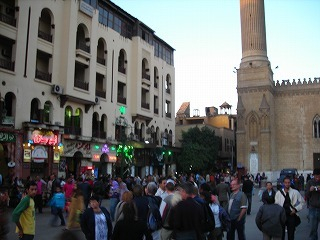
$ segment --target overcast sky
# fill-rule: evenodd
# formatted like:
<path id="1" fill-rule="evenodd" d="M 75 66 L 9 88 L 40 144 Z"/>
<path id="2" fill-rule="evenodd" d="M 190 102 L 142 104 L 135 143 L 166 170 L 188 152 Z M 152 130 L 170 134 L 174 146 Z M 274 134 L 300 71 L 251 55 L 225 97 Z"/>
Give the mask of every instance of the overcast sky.
<path id="1" fill-rule="evenodd" d="M 156 35 L 162 39 L 175 49 L 174 57 L 176 89 L 175 96 L 175 113 L 183 102 L 191 101 L 191 115 L 194 109 L 200 109 L 200 115 L 205 115 L 205 107 L 214 106 L 218 108 L 225 101 L 232 105 L 232 113 L 236 113 L 237 98 L 236 83 L 236 74 L 232 71 L 240 66 L 241 56 L 240 0 L 113 0 L 113 2 L 154 30 Z M 320 77 L 320 0 L 265 0 L 265 8 L 268 56 L 274 73 L 274 80 Z"/>

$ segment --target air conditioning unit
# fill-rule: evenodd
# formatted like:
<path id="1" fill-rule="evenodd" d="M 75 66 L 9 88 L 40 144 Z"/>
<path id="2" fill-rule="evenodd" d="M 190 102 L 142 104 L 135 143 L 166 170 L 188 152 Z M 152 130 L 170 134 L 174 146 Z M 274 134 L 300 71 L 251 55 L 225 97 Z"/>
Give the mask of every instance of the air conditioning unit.
<path id="1" fill-rule="evenodd" d="M 100 105 L 100 98 L 99 97 L 95 97 L 95 103 L 96 105 Z"/>
<path id="2" fill-rule="evenodd" d="M 53 85 L 52 88 L 52 93 L 55 94 L 61 94 L 59 95 L 63 94 L 63 90 L 61 86 L 59 85 Z"/>

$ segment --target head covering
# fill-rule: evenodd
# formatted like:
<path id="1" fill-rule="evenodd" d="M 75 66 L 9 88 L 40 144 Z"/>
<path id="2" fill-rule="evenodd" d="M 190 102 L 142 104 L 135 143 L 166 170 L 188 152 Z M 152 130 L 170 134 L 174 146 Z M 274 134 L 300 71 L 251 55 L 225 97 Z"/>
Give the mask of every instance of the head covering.
<path id="1" fill-rule="evenodd" d="M 175 185 L 175 184 L 174 180 L 170 179 L 167 179 L 166 184 L 171 183 L 174 185 Z"/>
<path id="2" fill-rule="evenodd" d="M 313 175 L 320 175 L 320 168 L 315 168 L 313 172 Z"/>

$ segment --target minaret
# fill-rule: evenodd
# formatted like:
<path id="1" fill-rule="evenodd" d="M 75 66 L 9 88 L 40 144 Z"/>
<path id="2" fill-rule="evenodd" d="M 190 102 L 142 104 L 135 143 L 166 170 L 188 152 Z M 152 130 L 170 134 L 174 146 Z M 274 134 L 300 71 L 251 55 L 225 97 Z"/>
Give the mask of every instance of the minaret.
<path id="1" fill-rule="evenodd" d="M 242 41 L 242 57 L 240 67 L 237 71 L 237 90 L 238 94 L 237 117 L 237 162 L 254 174 L 261 171 L 272 172 L 276 165 L 275 161 L 274 132 L 274 118 L 273 73 L 267 56 L 266 33 L 265 23 L 264 0 L 240 0 L 241 31 Z"/>
<path id="2" fill-rule="evenodd" d="M 269 63 L 267 55 L 266 35 L 265 20 L 264 4 L 264 0 L 240 0 L 241 29 L 242 43 L 242 56 L 241 65 L 250 67 L 254 61 Z"/>

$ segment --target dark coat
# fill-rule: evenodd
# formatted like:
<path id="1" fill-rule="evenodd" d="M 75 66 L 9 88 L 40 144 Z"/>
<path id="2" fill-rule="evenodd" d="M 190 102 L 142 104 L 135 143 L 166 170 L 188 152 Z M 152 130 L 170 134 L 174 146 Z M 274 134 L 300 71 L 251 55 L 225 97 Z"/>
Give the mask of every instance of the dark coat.
<path id="1" fill-rule="evenodd" d="M 264 204 L 267 204 L 267 199 L 271 197 L 271 198 L 275 199 L 275 195 L 276 193 L 274 189 L 272 187 L 271 191 L 272 189 L 272 193 L 270 197 L 267 189 L 262 193 L 262 197 L 261 199 Z"/>
<path id="2" fill-rule="evenodd" d="M 81 228 L 86 237 L 87 240 L 95 240 L 95 219 L 94 212 L 92 208 L 87 208 L 89 209 L 86 209 L 81 218 L 80 225 L 81 223 Z M 110 215 L 106 208 L 102 207 L 100 207 L 106 218 L 108 230 L 108 240 L 111 239 L 112 233 L 112 224 Z"/>
<path id="3" fill-rule="evenodd" d="M 284 208 L 276 204 L 265 204 L 260 207 L 255 219 L 257 227 L 259 228 L 259 230 L 271 237 L 282 237 L 282 230 L 286 220 L 286 214 Z"/>

